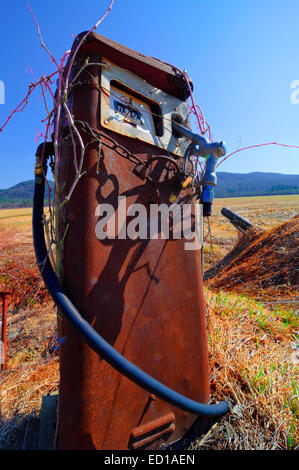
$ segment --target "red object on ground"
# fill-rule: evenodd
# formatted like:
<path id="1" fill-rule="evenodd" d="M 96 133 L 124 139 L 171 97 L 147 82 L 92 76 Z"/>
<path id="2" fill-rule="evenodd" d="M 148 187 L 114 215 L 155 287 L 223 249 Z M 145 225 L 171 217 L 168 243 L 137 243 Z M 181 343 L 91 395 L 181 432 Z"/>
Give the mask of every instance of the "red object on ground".
<path id="1" fill-rule="evenodd" d="M 7 291 L 5 292 L 0 292 L 0 296 L 2 300 L 2 334 L 1 338 L 2 342 L 2 349 L 1 354 L 2 352 L 1 363 L 1 369 L 4 370 L 7 368 L 7 316 L 8 300 L 11 293 L 11 292 Z"/>

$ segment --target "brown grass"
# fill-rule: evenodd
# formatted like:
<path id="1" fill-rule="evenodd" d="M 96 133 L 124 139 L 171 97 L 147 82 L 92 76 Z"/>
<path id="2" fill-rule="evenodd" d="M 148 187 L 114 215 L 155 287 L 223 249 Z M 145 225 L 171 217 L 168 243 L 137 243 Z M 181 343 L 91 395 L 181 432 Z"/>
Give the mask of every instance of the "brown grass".
<path id="1" fill-rule="evenodd" d="M 36 302 L 42 302 L 50 298 L 42 280 L 35 261 L 33 250 L 31 233 L 24 235 L 24 231 L 10 227 L 1 227 L 0 228 L 0 290 L 11 290 L 10 302 L 16 307 L 32 305 Z"/>
<path id="2" fill-rule="evenodd" d="M 213 271 L 213 275 L 206 283 L 214 289 L 224 289 L 241 293 L 246 293 L 256 298 L 262 296 L 263 300 L 283 297 L 294 298 L 298 293 L 299 247 L 299 217 L 297 216 L 288 221 L 260 234 L 254 231 L 250 231 L 249 235 L 245 232 L 244 236 L 240 239 L 230 256 L 226 257 L 226 263 L 222 262 L 218 265 L 218 269 Z"/>
<path id="3" fill-rule="evenodd" d="M 216 423 L 208 435 L 193 443 L 191 448 L 244 450 L 257 449 L 293 449 L 299 446 L 299 430 L 297 425 L 298 409 L 298 359 L 294 350 L 294 332 L 297 327 L 296 319 L 292 317 L 292 312 L 274 312 L 247 298 L 223 292 L 216 294 L 207 290 L 206 294 L 208 302 L 208 325 L 211 379 L 211 393 L 216 400 L 229 399 L 232 404 L 232 411 Z M 288 317 L 293 318 L 293 322 L 284 320 Z"/>
<path id="4" fill-rule="evenodd" d="M 207 222 L 205 222 L 205 229 L 204 229 L 206 241 L 204 249 L 205 253 L 205 270 L 207 270 L 224 257 L 231 250 L 238 240 L 239 233 L 224 216 L 221 215 L 221 210 L 224 206 L 229 207 L 242 215 L 260 228 L 268 231 L 281 223 L 287 221 L 299 213 L 299 195 L 286 196 L 268 196 L 215 199 L 213 206 L 211 221 L 212 247 L 210 244 L 210 238 L 208 234 Z"/>
<path id="5" fill-rule="evenodd" d="M 9 312 L 8 325 L 8 369 L 0 373 L 0 449 L 27 449 L 32 443 L 32 434 L 39 429 L 39 416 L 42 396 L 57 389 L 59 377 L 58 365 L 56 331 L 56 310 L 52 302 L 48 302 L 41 305 L 37 304 L 32 308 L 23 309 L 17 313 Z"/>
<path id="6" fill-rule="evenodd" d="M 21 363 L 14 369 L 1 374 L 0 387 L 1 402 L 0 429 L 0 449 L 28 449 L 32 444 L 31 439 L 33 431 L 38 429 L 42 396 L 47 394 L 57 389 L 59 378 L 58 358 L 46 358 L 27 363 Z"/>

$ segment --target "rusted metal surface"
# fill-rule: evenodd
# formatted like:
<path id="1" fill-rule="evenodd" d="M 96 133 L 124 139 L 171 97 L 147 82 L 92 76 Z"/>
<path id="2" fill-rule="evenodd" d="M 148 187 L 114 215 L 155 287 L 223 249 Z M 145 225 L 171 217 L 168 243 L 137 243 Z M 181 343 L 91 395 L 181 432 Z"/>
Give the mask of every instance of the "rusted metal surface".
<path id="1" fill-rule="evenodd" d="M 137 427 L 132 430 L 130 438 L 129 447 L 133 449 L 138 449 L 142 448 L 150 443 L 167 435 L 170 436 L 174 432 L 175 428 L 175 413 L 169 413 L 164 416 L 162 416 L 153 421 Z"/>
<path id="2" fill-rule="evenodd" d="M 167 425 L 168 426 L 175 421 L 175 414 L 173 413 L 169 413 L 164 416 L 160 417 L 153 421 L 149 423 L 142 425 L 139 426 L 135 428 L 131 431 L 131 438 L 134 440 L 139 439 L 146 434 L 157 430 L 158 429 Z"/>
<path id="3" fill-rule="evenodd" d="M 205 308 L 202 280 L 200 251 L 184 251 L 184 240 L 146 240 L 116 239 L 97 240 L 94 229 L 99 217 L 95 215 L 97 205 L 107 202 L 117 208 L 118 196 L 126 196 L 128 205 L 140 202 L 148 208 L 152 202 L 169 204 L 170 197 L 175 191 L 178 201 L 184 201 L 191 190 L 181 190 L 170 184 L 155 185 L 148 180 L 142 180 L 133 173 L 134 165 L 128 160 L 122 158 L 111 148 L 102 147 L 100 160 L 98 156 L 98 142 L 88 144 L 83 165 L 87 173 L 81 178 L 66 208 L 66 221 L 69 225 L 64 247 L 64 285 L 71 299 L 86 319 L 103 337 L 127 358 L 152 376 L 180 393 L 200 402 L 208 403 L 210 398 Z M 129 449 L 132 429 L 146 425 L 170 413 L 175 413 L 175 422 L 167 434 L 156 435 L 155 439 L 143 443 L 143 447 L 150 449 L 158 448 L 162 442 L 172 442 L 182 437 L 197 418 L 156 398 L 117 372 L 86 345 L 80 339 L 67 322 L 63 320 L 59 322 L 60 336 L 64 338 L 61 347 L 61 374 L 57 438 L 57 449 Z M 74 89 L 72 112 L 77 120 L 85 121 L 92 127 L 113 138 L 145 162 L 162 155 L 169 156 L 168 152 L 134 139 L 101 128 L 99 115 L 101 94 L 98 87 L 86 84 Z M 66 142 L 58 171 L 59 180 L 66 183 L 66 191 L 74 179 L 72 147 Z M 90 62 L 101 62 L 102 45 L 97 51 L 96 42 L 86 42 L 81 58 L 90 57 Z M 138 75 L 146 75 L 149 66 L 158 86 L 166 85 L 160 71 L 147 63 L 140 63 Z M 100 83 L 100 67 L 90 65 L 89 72 Z M 154 172 L 162 175 L 164 167 L 158 159 Z M 104 55 L 115 61 L 116 56 L 110 57 L 107 47 Z M 128 64 L 133 68 L 134 62 L 128 56 Z M 182 158 L 177 158 L 178 165 L 182 166 Z M 82 131 L 82 138 L 88 141 L 86 134 Z"/>
<path id="4" fill-rule="evenodd" d="M 1 353 L 2 357 L 1 369 L 3 370 L 7 369 L 7 313 L 9 298 L 11 292 L 7 291 L 5 292 L 0 292 L 0 296 L 2 300 L 2 333 L 1 337 L 2 343 L 2 349 Z"/>
<path id="5" fill-rule="evenodd" d="M 101 57 L 106 57 L 120 67 L 130 71 L 150 84 L 165 92 L 182 100 L 186 100 L 190 93 L 187 84 L 178 69 L 172 65 L 155 58 L 146 56 L 123 45 L 115 42 L 97 33 L 93 32 L 86 40 L 81 49 L 82 55 L 86 56 L 97 55 Z M 192 80 L 189 78 L 190 87 L 193 88 Z M 82 38 L 83 33 L 78 36 Z"/>

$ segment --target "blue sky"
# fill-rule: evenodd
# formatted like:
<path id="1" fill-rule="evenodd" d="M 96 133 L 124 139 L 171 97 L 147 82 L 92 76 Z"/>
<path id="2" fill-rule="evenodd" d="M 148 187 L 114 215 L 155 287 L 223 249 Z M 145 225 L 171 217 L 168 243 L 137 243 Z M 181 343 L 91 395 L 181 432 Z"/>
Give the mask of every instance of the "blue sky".
<path id="1" fill-rule="evenodd" d="M 99 33 L 147 55 L 156 57 L 186 69 L 193 80 L 195 101 L 201 106 L 214 134 L 214 138 L 226 141 L 229 154 L 240 147 L 274 141 L 299 146 L 299 105 L 292 104 L 290 99 L 292 82 L 299 79 L 299 2 L 295 0 L 169 0 L 115 0 L 112 11 L 98 29 Z M 55 70 L 41 46 L 33 20 L 24 0 L 1 0 L 0 5 L 1 28 L 0 33 L 0 79 L 5 85 L 5 104 L 0 104 L 0 127 L 9 113 L 23 98 L 33 77 L 26 73 L 26 66 L 30 66 L 37 77 Z M 42 0 L 30 0 L 30 4 L 38 21 L 46 44 L 56 57 L 60 58 L 73 42 L 72 36 L 93 26 L 106 10 L 110 0 L 53 0 L 49 2 Z M 39 92 L 35 92 L 25 112 L 16 115 L 0 136 L 0 188 L 6 188 L 23 180 L 32 179 L 37 129 L 42 130 L 41 120 L 45 116 Z M 255 171 L 268 171 L 295 174 L 299 174 L 299 149 L 287 149 L 273 146 L 239 152 L 225 162 L 218 170 L 245 173 Z"/>

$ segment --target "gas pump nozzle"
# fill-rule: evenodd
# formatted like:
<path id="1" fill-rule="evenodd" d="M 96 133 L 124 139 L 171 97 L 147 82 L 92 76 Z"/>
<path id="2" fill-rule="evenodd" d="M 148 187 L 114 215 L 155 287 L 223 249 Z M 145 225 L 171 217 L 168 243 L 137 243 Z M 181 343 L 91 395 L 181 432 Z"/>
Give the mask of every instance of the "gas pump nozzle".
<path id="1" fill-rule="evenodd" d="M 218 158 L 226 154 L 226 149 L 224 141 L 216 142 L 211 142 L 203 136 L 192 132 L 191 130 L 174 121 L 173 120 L 172 126 L 175 136 L 184 137 L 192 142 L 192 144 L 198 146 L 195 154 L 206 158 L 206 166 L 204 175 L 202 180 L 203 190 L 202 194 L 203 216 L 207 216 L 211 215 L 211 210 L 214 197 L 214 188 L 217 184 L 216 167 Z M 186 165 L 186 159 L 190 152 L 189 146 L 185 155 L 185 159 L 183 168 L 185 169 Z"/>

